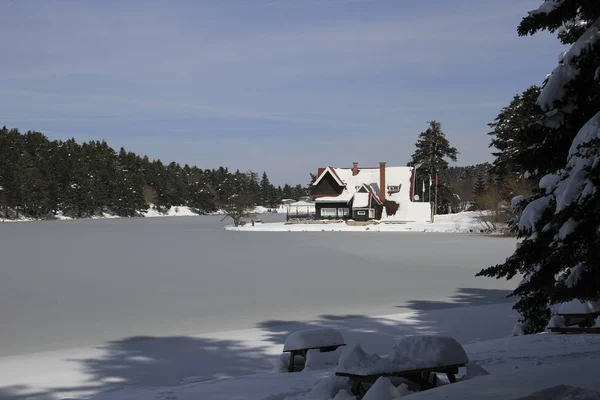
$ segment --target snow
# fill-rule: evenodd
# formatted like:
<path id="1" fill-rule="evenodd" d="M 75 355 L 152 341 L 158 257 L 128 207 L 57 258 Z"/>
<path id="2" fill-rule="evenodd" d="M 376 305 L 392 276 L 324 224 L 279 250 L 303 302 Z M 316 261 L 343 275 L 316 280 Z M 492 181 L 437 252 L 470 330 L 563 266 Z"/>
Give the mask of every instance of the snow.
<path id="1" fill-rule="evenodd" d="M 582 268 L 583 270 L 583 264 L 579 263 L 574 267 L 570 268 L 570 271 L 569 275 L 565 281 L 565 283 L 569 288 L 573 288 L 578 283 L 581 278 Z"/>
<path id="2" fill-rule="evenodd" d="M 398 387 L 394 386 L 389 378 L 385 377 L 380 377 L 373 385 L 368 391 L 362 400 L 394 400 L 407 395 L 410 394 L 407 384 L 403 384 Z"/>
<path id="3" fill-rule="evenodd" d="M 545 188 L 546 192 L 551 192 L 555 189 L 557 185 L 560 180 L 561 176 L 557 174 L 548 174 L 541 178 L 539 184 L 539 188 L 544 190 Z"/>
<path id="4" fill-rule="evenodd" d="M 515 400 L 600 400 L 600 392 L 588 390 L 567 385 L 556 385 L 533 393 L 526 396 L 520 397 Z"/>
<path id="5" fill-rule="evenodd" d="M 543 212 L 547 209 L 549 205 L 551 200 L 551 196 L 543 196 L 532 201 L 525 207 L 519 220 L 519 229 L 522 231 L 530 230 L 534 230 L 537 223 L 541 218 Z"/>
<path id="6" fill-rule="evenodd" d="M 395 344 L 391 353 L 381 357 L 375 354 L 369 355 L 358 345 L 344 351 L 338 363 L 337 372 L 342 372 L 363 375 L 369 375 L 386 372 L 408 371 L 417 369 L 466 364 L 469 360 L 463 348 L 455 339 L 448 337 L 421 335 L 423 336 L 410 336 L 402 338 Z"/>
<path id="7" fill-rule="evenodd" d="M 600 361 L 600 335 L 557 335 L 540 334 L 478 341 L 464 346 L 471 361 L 467 366 L 476 365 L 480 368 L 475 371 L 471 368 L 472 375 L 457 376 L 462 382 L 445 385 L 434 390 L 410 394 L 411 399 L 447 400 L 452 399 L 478 400 L 483 399 L 501 400 L 516 399 L 561 384 L 575 386 L 587 390 L 600 390 L 600 382 L 597 378 L 597 366 Z M 232 378 L 226 378 L 178 386 L 149 387 L 133 386 L 95 396 L 93 400 L 127 400 L 160 399 L 194 400 L 198 399 L 217 400 L 332 400 L 351 400 L 349 380 L 333 375 L 333 369 L 297 373 L 263 373 Z M 372 347 L 379 341 L 390 342 L 389 335 L 381 331 L 364 332 L 358 341 L 366 348 Z M 383 380 L 370 395 L 386 394 L 386 389 L 390 391 L 389 398 L 395 395 L 389 385 L 397 386 L 397 382 Z M 479 317 L 486 318 L 490 310 L 483 307 L 478 311 Z M 456 316 L 458 310 L 443 310 Z M 402 386 L 398 389 L 405 393 L 406 388 Z"/>
<path id="8" fill-rule="evenodd" d="M 342 334 L 338 330 L 332 329 L 321 328 L 317 329 L 312 329 L 295 332 L 288 336 L 284 345 L 284 351 L 287 351 L 303 349 L 324 347 L 337 346 L 345 344 Z"/>
<path id="9" fill-rule="evenodd" d="M 576 66 L 571 64 L 573 58 L 579 56 L 583 51 L 595 46 L 600 39 L 600 33 L 597 26 L 591 26 L 572 46 L 570 49 L 562 54 L 559 65 L 554 69 L 543 88 L 538 99 L 538 103 L 543 110 L 551 112 L 554 108 L 554 102 L 563 99 L 566 93 L 565 87 L 579 72 Z M 555 2 L 546 1 L 540 8 L 547 10 L 556 7 L 551 4 Z"/>
<path id="10" fill-rule="evenodd" d="M 545 0 L 543 4 L 537 9 L 529 12 L 529 15 L 547 14 L 553 11 L 561 5 L 564 1 L 565 0 Z"/>
<path id="11" fill-rule="evenodd" d="M 560 314 L 580 314 L 591 313 L 600 311 L 600 301 L 581 301 L 577 299 L 570 301 L 559 305 L 557 313 Z"/>
<path id="12" fill-rule="evenodd" d="M 511 208 L 514 210 L 518 210 L 520 207 L 520 203 L 525 200 L 529 198 L 529 196 L 519 195 L 514 197 L 513 197 L 511 201 Z"/>
<path id="13" fill-rule="evenodd" d="M 580 223 L 576 221 L 571 218 L 569 218 L 562 226 L 559 230 L 558 234 L 558 238 L 562 240 L 563 240 L 569 235 L 573 233 L 579 224 Z"/>
<path id="14" fill-rule="evenodd" d="M 344 348 L 339 346 L 336 350 L 332 351 L 322 352 L 318 349 L 314 349 L 308 350 L 307 355 L 305 366 L 305 371 L 315 370 L 320 369 L 328 369 L 336 367 Z"/>
<path id="15" fill-rule="evenodd" d="M 437 215 L 434 222 L 416 222 L 404 221 L 395 223 L 393 218 L 383 219 L 381 222 L 367 225 L 353 225 L 346 222 L 340 221 L 331 222 L 327 221 L 313 221 L 316 223 L 287 223 L 283 222 L 273 223 L 266 223 L 252 227 L 247 225 L 238 227 L 226 226 L 227 230 L 243 232 L 322 232 L 326 231 L 339 232 L 420 232 L 443 233 L 483 233 L 488 231 L 483 221 L 486 217 L 487 213 L 477 212 L 464 212 L 453 214 Z M 410 203 L 414 205 L 424 204 L 429 210 L 429 204 L 425 203 Z M 399 207 L 402 209 L 403 205 Z"/>
<path id="16" fill-rule="evenodd" d="M 587 155 L 584 149 L 582 155 L 578 154 L 581 146 L 592 141 L 600 138 L 600 112 L 593 117 L 583 126 L 574 139 L 570 148 L 567 166 L 569 172 L 562 184 L 558 186 L 555 192 L 557 199 L 557 203 L 556 212 L 559 212 L 574 202 L 583 200 L 583 191 L 586 186 L 592 182 L 588 177 L 587 169 L 599 161 L 598 157 Z M 589 188 L 585 192 L 590 193 Z"/>
<path id="17" fill-rule="evenodd" d="M 370 193 L 364 193 L 360 192 L 359 194 L 358 192 L 354 194 L 353 208 L 369 208 Z"/>

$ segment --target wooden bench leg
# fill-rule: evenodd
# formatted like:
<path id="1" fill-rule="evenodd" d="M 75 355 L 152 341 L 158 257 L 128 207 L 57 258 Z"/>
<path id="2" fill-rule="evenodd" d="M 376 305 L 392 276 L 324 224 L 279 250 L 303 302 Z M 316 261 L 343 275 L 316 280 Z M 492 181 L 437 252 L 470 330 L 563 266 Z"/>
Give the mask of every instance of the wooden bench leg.
<path id="1" fill-rule="evenodd" d="M 296 352 L 295 351 L 291 351 L 290 354 L 290 356 L 288 368 L 288 372 L 293 372 L 294 370 L 294 366 L 295 356 Z"/>
<path id="2" fill-rule="evenodd" d="M 448 378 L 451 383 L 455 383 L 456 382 L 456 378 L 454 374 L 452 373 L 446 373 L 446 374 Z"/>
<path id="3" fill-rule="evenodd" d="M 363 390 L 362 385 L 360 381 L 354 380 L 352 386 L 351 390 L 352 394 L 358 397 L 358 398 L 362 398 L 366 392 Z"/>

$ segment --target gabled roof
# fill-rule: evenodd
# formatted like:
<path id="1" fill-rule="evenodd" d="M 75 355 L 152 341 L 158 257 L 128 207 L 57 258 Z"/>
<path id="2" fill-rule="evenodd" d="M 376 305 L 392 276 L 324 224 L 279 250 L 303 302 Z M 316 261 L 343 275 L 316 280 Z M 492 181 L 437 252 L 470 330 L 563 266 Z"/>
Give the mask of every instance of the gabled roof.
<path id="1" fill-rule="evenodd" d="M 339 186 L 343 187 L 346 185 L 345 184 L 338 175 L 334 168 L 330 167 L 327 167 L 317 178 L 313 184 L 313 186 L 316 186 L 322 179 L 326 174 L 328 171 L 336 181 L 337 182 Z"/>

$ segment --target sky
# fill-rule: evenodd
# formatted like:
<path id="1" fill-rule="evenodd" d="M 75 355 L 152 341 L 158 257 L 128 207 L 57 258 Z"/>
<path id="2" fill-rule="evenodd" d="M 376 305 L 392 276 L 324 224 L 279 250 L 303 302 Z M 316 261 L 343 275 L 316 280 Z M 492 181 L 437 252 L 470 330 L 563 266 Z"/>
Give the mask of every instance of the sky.
<path id="1" fill-rule="evenodd" d="M 492 160 L 487 125 L 512 98 L 532 84 L 540 85 L 556 65 L 562 47 L 550 33 L 518 38 L 516 27 L 527 11 L 537 8 L 542 0 L 189 0 L 107 0 L 84 1 L 0 0 L 0 125 L 44 132 L 50 139 L 106 140 L 111 146 L 170 161 L 207 168 L 225 167 L 243 170 L 266 171 L 273 183 L 309 183 L 309 173 L 322 166 L 350 167 L 355 160 L 361 166 L 376 166 L 380 160 L 392 165 L 405 165 L 409 160 L 419 133 L 425 130 L 430 120 L 438 120 L 451 143 L 459 152 L 458 166 Z"/>

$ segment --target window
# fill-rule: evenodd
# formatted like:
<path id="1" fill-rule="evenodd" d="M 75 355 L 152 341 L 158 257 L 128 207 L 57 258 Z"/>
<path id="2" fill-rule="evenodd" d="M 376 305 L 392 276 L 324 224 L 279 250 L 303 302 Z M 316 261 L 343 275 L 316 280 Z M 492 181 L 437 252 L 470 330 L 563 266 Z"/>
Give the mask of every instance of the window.
<path id="1" fill-rule="evenodd" d="M 374 219 L 375 217 L 375 210 L 373 209 L 369 209 L 369 217 L 370 219 Z"/>
<path id="2" fill-rule="evenodd" d="M 366 215 L 366 211 L 362 210 L 360 210 L 356 212 L 356 214 L 362 216 Z"/>
<path id="3" fill-rule="evenodd" d="M 349 214 L 349 208 L 339 208 L 337 209 L 338 213 L 338 216 L 341 217 L 347 217 Z"/>
<path id="4" fill-rule="evenodd" d="M 331 218 L 332 217 L 336 217 L 337 215 L 337 209 L 335 208 L 322 208 L 321 211 L 321 217 Z"/>
<path id="5" fill-rule="evenodd" d="M 389 185 L 391 186 L 387 186 L 387 189 L 388 193 L 398 193 L 400 190 L 401 185 Z"/>

